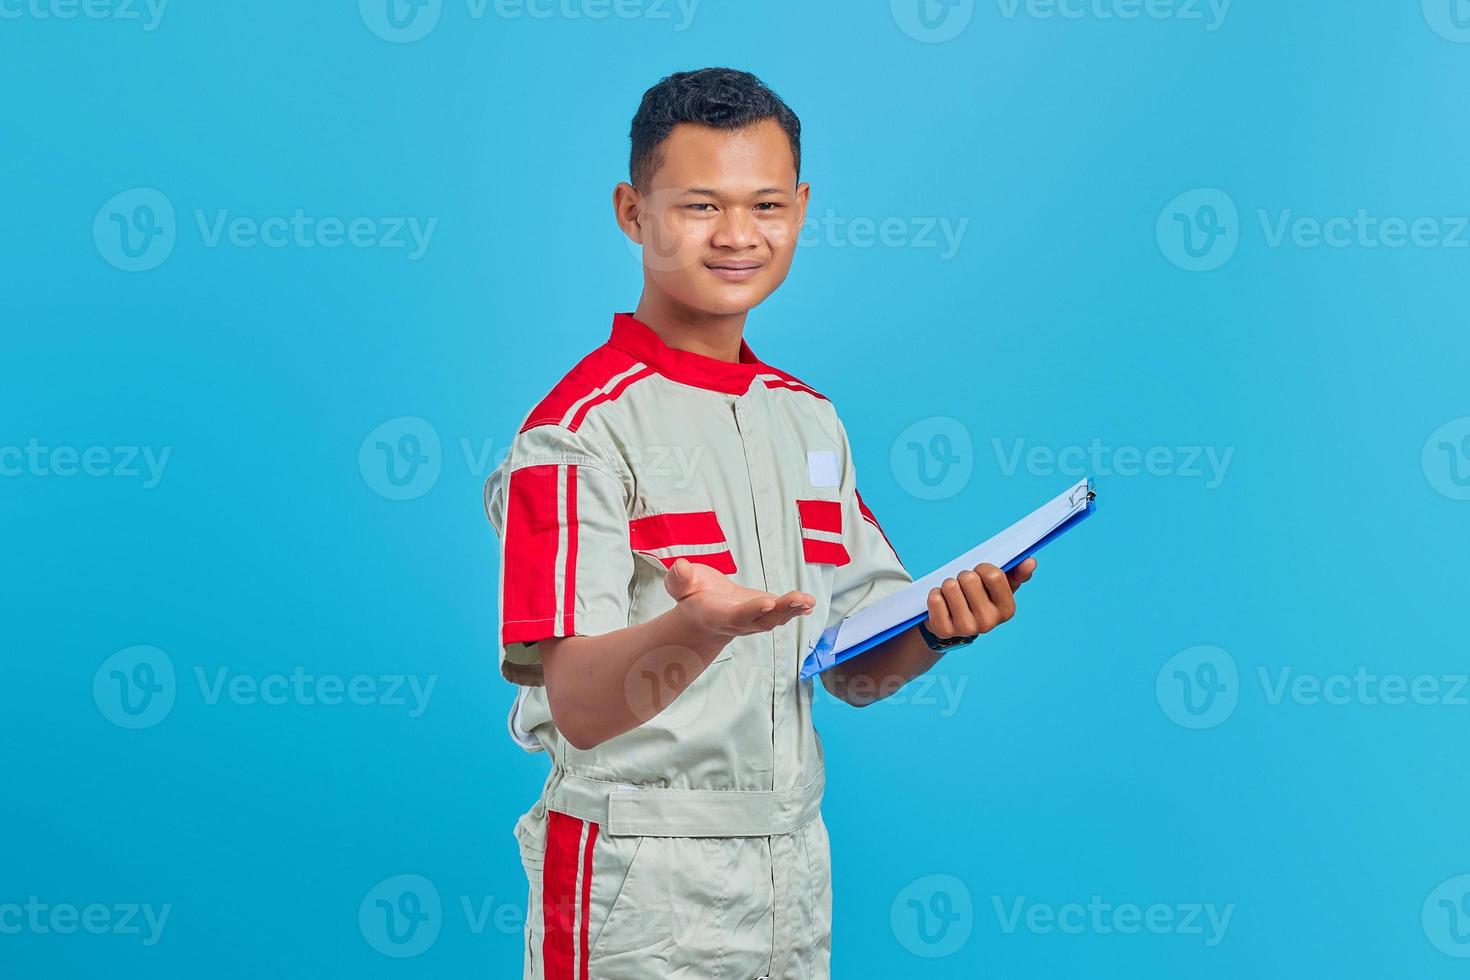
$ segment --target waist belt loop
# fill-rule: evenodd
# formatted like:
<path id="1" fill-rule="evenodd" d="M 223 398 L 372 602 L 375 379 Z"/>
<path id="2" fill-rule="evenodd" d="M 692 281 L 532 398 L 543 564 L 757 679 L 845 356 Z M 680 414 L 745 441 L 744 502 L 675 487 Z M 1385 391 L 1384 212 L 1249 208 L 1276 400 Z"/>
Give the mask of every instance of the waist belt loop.
<path id="1" fill-rule="evenodd" d="M 545 791 L 546 807 L 601 825 L 604 833 L 614 836 L 689 837 L 741 837 L 786 835 L 800 829 L 818 815 L 824 787 L 824 771 L 820 769 L 808 784 L 784 790 L 760 791 L 656 788 L 632 786 L 553 770 Z"/>

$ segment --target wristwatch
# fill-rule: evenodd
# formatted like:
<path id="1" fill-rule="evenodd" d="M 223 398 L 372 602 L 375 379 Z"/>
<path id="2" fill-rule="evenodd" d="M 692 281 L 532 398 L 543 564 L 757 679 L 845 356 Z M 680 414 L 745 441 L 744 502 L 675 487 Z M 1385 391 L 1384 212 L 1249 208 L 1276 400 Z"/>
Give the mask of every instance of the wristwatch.
<path id="1" fill-rule="evenodd" d="M 920 633 L 930 650 L 937 653 L 944 653 L 951 649 L 968 644 L 977 639 L 979 634 L 964 636 L 957 636 L 946 638 L 940 638 L 929 629 L 925 622 L 921 621 L 918 625 Z"/>

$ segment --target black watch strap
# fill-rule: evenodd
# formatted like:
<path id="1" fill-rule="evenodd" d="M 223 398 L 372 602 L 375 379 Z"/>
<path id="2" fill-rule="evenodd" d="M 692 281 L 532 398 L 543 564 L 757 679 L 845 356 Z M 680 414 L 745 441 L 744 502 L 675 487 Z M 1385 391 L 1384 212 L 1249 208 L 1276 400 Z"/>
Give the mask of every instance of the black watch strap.
<path id="1" fill-rule="evenodd" d="M 959 646 L 967 645 L 977 639 L 979 634 L 946 638 L 940 638 L 929 629 L 922 620 L 919 624 L 919 630 L 926 644 L 933 652 L 942 653 Z"/>

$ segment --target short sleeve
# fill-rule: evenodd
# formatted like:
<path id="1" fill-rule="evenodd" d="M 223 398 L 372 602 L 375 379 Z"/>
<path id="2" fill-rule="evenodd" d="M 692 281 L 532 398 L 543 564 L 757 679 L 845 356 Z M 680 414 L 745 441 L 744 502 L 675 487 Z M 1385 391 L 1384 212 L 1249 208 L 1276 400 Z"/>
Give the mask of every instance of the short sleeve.
<path id="1" fill-rule="evenodd" d="M 517 435 L 505 459 L 485 484 L 485 508 L 500 541 L 500 670 L 509 681 L 534 687 L 543 684 L 539 640 L 553 637 L 602 634 L 627 627 L 635 559 L 630 547 L 625 486 L 611 452 L 592 438 L 553 423 L 530 428 Z"/>
<path id="2" fill-rule="evenodd" d="M 842 526 L 850 530 L 844 535 L 850 560 L 834 568 L 834 584 L 825 626 L 830 627 L 850 615 L 902 589 L 913 581 L 892 543 L 858 490 L 856 469 L 846 431 L 839 421 L 838 428 L 842 441 L 842 472 L 839 484 L 843 507 Z"/>

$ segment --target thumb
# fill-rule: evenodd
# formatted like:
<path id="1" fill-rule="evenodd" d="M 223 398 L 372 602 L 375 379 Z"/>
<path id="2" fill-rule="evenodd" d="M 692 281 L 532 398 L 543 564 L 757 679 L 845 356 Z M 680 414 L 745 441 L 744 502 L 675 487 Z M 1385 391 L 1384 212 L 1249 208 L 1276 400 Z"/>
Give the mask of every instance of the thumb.
<path id="1" fill-rule="evenodd" d="M 681 557 L 674 561 L 665 577 L 665 586 L 670 595 L 677 600 L 684 598 L 693 589 L 694 579 L 692 563 Z"/>

